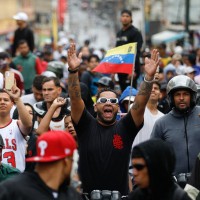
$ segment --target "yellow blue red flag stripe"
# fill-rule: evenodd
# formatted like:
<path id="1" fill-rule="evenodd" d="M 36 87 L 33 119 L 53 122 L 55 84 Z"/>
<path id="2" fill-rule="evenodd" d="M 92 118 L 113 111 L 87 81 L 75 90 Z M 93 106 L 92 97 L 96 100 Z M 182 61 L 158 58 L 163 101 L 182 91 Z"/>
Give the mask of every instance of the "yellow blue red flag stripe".
<path id="1" fill-rule="evenodd" d="M 102 73 L 124 73 L 131 74 L 134 68 L 134 62 L 136 54 L 137 44 L 138 43 L 130 43 L 128 44 L 114 48 L 110 50 L 108 50 L 104 58 L 101 62 L 93 71 L 94 71 Z"/>

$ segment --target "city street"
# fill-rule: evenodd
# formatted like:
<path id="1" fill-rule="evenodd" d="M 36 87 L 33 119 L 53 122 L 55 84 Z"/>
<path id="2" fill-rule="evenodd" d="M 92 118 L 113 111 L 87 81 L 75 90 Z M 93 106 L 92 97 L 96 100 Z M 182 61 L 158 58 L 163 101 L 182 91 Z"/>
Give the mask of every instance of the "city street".
<path id="1" fill-rule="evenodd" d="M 98 9 L 94 9 L 88 6 L 88 7 L 84 9 L 82 8 L 79 0 L 70 0 L 69 3 L 69 12 L 70 24 L 71 30 L 68 31 L 72 33 L 78 38 L 78 42 L 80 45 L 83 44 L 84 40 L 89 39 L 91 42 L 91 47 L 98 48 L 96 49 L 103 48 L 107 49 L 110 47 L 114 47 L 112 46 L 116 44 L 115 43 L 114 22 L 110 19 L 111 20 L 107 20 L 100 18 L 97 14 Z"/>

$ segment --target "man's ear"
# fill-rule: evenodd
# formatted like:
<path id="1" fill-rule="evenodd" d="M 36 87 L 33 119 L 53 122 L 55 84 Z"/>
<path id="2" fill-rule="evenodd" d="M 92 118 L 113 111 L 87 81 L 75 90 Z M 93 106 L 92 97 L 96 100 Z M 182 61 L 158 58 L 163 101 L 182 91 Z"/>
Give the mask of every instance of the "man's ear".
<path id="1" fill-rule="evenodd" d="M 61 94 L 62 92 L 62 87 L 58 87 L 58 93 Z"/>
<path id="2" fill-rule="evenodd" d="M 66 165 L 68 165 L 68 166 L 72 164 L 73 164 L 73 158 L 71 157 L 66 157 L 64 160 Z"/>

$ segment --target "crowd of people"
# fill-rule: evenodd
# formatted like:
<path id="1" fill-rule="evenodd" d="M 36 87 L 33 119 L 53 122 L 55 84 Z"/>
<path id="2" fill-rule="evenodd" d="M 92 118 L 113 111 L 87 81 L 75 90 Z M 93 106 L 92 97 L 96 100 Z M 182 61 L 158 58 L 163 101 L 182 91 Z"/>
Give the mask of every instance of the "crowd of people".
<path id="1" fill-rule="evenodd" d="M 197 99 L 200 82 L 200 49 L 192 49 L 186 52 L 183 47 L 178 46 L 168 51 L 166 44 L 161 44 L 146 51 L 142 51 L 143 40 L 140 31 L 132 25 L 132 12 L 126 9 L 121 12 L 122 29 L 116 34 L 116 47 L 137 41 L 137 55 L 135 61 L 135 71 L 130 75 L 120 73 L 112 74 L 103 74 L 92 71 L 102 61 L 106 51 L 92 48 L 87 40 L 82 46 L 77 44 L 74 38 L 60 37 L 56 48 L 49 44 L 44 46 L 42 51 L 38 51 L 34 44 L 34 34 L 28 25 L 28 16 L 23 11 L 13 17 L 17 22 L 18 27 L 14 35 L 14 42 L 10 49 L 0 52 L 0 200 L 21 199 L 85 199 L 90 198 L 101 199 L 101 196 L 118 194 L 119 199 L 125 197 L 131 200 L 176 200 L 198 199 L 200 187 L 199 169 L 200 137 L 199 133 L 200 121 L 200 110 Z M 13 72 L 15 80 L 10 90 L 4 88 L 5 72 Z"/>

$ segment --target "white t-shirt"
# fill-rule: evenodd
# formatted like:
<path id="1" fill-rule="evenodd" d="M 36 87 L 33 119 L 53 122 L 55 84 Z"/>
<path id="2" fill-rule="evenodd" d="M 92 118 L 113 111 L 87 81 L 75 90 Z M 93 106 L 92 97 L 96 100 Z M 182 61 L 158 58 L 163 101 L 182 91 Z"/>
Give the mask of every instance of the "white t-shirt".
<path id="1" fill-rule="evenodd" d="M 164 114 L 159 111 L 158 112 L 157 114 L 152 114 L 148 108 L 146 106 L 144 116 L 144 124 L 141 130 L 139 131 L 134 140 L 132 147 L 136 146 L 136 145 L 149 139 L 154 125 L 156 121 L 157 120 L 164 115 Z"/>
<path id="2" fill-rule="evenodd" d="M 18 126 L 17 121 L 18 120 L 12 120 L 11 118 L 11 120 L 8 125 L 7 125 L 4 127 L 0 127 L 0 133 L 4 141 L 4 143 L 5 147 L 3 148 L 2 155 L 2 163 L 8 164 L 18 169 L 22 172 L 24 171 L 25 167 L 25 149 L 26 141 L 23 136 Z"/>
<path id="3" fill-rule="evenodd" d="M 158 112 L 157 114 L 152 114 L 148 108 L 146 106 L 144 116 L 144 124 L 142 128 L 138 133 L 135 138 L 133 142 L 132 148 L 140 143 L 145 141 L 151 138 L 150 137 L 150 136 L 154 125 L 156 121 L 157 120 L 161 117 L 165 115 L 159 111 Z M 130 158 L 130 161 L 129 166 L 132 166 L 132 163 Z M 132 169 L 129 169 L 129 173 L 132 174 Z"/>
<path id="4" fill-rule="evenodd" d="M 3 87 L 4 83 L 3 85 L 4 81 L 3 75 L 4 74 L 0 73 L 0 89 L 3 89 Z"/>

